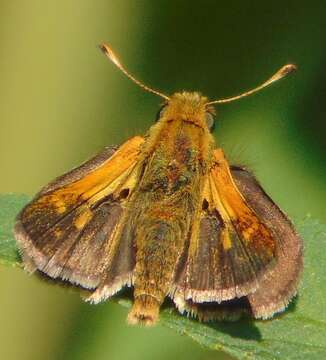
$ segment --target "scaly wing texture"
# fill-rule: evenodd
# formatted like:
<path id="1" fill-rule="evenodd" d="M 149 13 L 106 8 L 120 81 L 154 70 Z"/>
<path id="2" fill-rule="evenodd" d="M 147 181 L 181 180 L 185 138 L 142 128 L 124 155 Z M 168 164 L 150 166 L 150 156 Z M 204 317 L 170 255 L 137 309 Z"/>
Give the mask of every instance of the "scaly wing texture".
<path id="1" fill-rule="evenodd" d="M 179 310 L 196 314 L 204 320 L 224 317 L 229 313 L 227 304 L 229 300 L 240 298 L 248 296 L 244 302 L 230 302 L 231 307 L 246 310 L 251 309 L 255 317 L 267 317 L 284 308 L 295 292 L 297 280 L 293 281 L 288 289 L 289 281 L 280 279 L 288 277 L 288 271 L 291 270 L 289 277 L 297 279 L 299 271 L 294 270 L 300 265 L 301 253 L 301 242 L 287 219 L 263 191 L 253 177 L 247 172 L 243 170 L 235 170 L 231 172 L 221 150 L 214 150 L 215 163 L 208 177 L 203 194 L 202 210 L 198 226 L 193 227 L 198 231 L 190 236 L 189 246 L 180 260 L 179 269 L 176 275 L 176 290 L 172 295 Z M 288 241 L 294 258 L 289 261 L 290 266 L 285 266 L 286 259 L 289 254 L 284 252 Z M 268 287 L 274 287 L 270 295 L 272 299 L 268 302 Z M 281 285 L 273 284 L 274 280 Z M 292 240 L 287 240 L 290 234 Z"/>
<path id="2" fill-rule="evenodd" d="M 297 291 L 298 282 L 303 268 L 303 246 L 302 241 L 294 229 L 290 221 L 264 191 L 252 174 L 242 168 L 232 167 L 232 175 L 238 188 L 241 192 L 250 206 L 271 231 L 277 244 L 278 252 L 278 261 L 276 265 L 265 278 L 260 281 L 258 289 L 253 293 L 248 295 L 248 300 L 251 306 L 251 310 L 255 317 L 262 318 L 266 318 L 270 317 L 276 312 L 282 311 L 286 307 Z"/>
<path id="3" fill-rule="evenodd" d="M 125 142 L 120 148 L 109 147 L 101 153 L 81 166 L 58 178 L 47 186 L 22 210 L 17 219 L 15 234 L 22 253 L 25 266 L 30 271 L 39 270 L 53 278 L 59 278 L 92 289 L 96 288 L 100 282 L 110 262 L 116 261 L 115 257 L 120 257 L 119 263 L 110 275 L 112 279 L 118 278 L 127 280 L 127 275 L 133 270 L 134 264 L 133 246 L 122 239 L 119 248 L 112 254 L 111 247 L 116 232 L 124 212 L 126 203 L 138 180 L 139 172 L 137 165 L 141 145 L 144 140 L 140 137 L 135 137 Z"/>

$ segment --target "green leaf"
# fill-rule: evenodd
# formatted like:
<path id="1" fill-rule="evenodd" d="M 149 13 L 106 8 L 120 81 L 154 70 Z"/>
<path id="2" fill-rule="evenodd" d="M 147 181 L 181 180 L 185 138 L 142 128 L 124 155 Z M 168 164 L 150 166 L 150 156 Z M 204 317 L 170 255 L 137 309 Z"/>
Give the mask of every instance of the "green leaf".
<path id="1" fill-rule="evenodd" d="M 21 194 L 9 194 L 7 195 L 0 195 L 0 263 L 14 266 L 19 265 L 20 261 L 20 257 L 18 251 L 15 240 L 13 236 L 13 229 L 16 216 L 18 212 L 24 205 L 28 200 L 28 196 Z"/>
<path id="2" fill-rule="evenodd" d="M 326 242 L 326 226 L 308 216 L 304 221 L 297 223 L 297 228 L 304 240 L 305 246 L 305 265 L 304 274 L 297 299 L 291 304 L 285 313 L 267 321 L 242 320 L 234 323 L 226 323 L 220 322 L 203 324 L 180 315 L 172 309 L 163 310 L 161 316 L 161 324 L 173 329 L 182 334 L 186 334 L 203 346 L 212 349 L 221 350 L 239 359 L 309 359 L 309 360 L 326 358 Z M 15 265 L 19 263 L 19 257 L 12 231 L 15 215 L 26 202 L 28 198 L 22 195 L 1 195 L 0 200 L 0 262 Z M 130 306 L 130 301 L 120 297 L 115 299 L 123 306 Z"/>

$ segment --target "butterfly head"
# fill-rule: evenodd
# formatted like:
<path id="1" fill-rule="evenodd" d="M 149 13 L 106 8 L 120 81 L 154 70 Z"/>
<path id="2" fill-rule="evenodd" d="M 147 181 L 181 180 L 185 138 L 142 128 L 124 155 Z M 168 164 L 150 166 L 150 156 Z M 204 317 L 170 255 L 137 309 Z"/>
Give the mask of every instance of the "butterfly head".
<path id="1" fill-rule="evenodd" d="M 156 119 L 158 121 L 162 120 L 167 121 L 172 121 L 178 119 L 187 122 L 191 123 L 195 126 L 202 128 L 208 128 L 209 132 L 213 130 L 215 122 L 215 109 L 211 106 L 207 105 L 208 99 L 204 96 L 197 92 L 187 92 L 179 92 L 174 94 L 163 104 L 158 113 Z"/>

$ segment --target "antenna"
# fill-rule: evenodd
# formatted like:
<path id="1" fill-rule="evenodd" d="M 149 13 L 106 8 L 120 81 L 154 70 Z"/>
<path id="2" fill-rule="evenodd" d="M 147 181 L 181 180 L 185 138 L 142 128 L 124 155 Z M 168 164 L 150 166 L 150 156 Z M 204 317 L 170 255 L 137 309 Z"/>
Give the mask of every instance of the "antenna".
<path id="1" fill-rule="evenodd" d="M 138 80 L 127 71 L 121 63 L 118 58 L 109 45 L 103 43 L 103 44 L 100 45 L 100 48 L 103 52 L 120 70 L 131 80 L 143 89 L 148 92 L 152 93 L 161 97 L 165 99 L 165 100 L 169 100 L 170 98 L 166 95 L 152 88 L 147 86 L 140 81 Z"/>
<path id="2" fill-rule="evenodd" d="M 296 70 L 298 68 L 293 64 L 288 64 L 286 65 L 285 65 L 280 69 L 270 78 L 269 79 L 259 86 L 253 89 L 243 93 L 237 96 L 232 97 L 213 101 L 207 103 L 207 105 L 218 104 L 222 104 L 234 101 L 250 95 L 261 90 L 266 87 L 279 80 Z"/>

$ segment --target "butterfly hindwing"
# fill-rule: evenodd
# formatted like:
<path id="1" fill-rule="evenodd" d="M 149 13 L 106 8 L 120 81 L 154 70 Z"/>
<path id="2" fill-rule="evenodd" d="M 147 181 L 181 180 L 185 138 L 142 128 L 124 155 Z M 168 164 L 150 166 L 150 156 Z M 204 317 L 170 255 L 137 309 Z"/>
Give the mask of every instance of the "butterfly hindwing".
<path id="1" fill-rule="evenodd" d="M 268 276 L 261 280 L 259 284 L 259 288 L 253 293 L 248 295 L 248 300 L 254 316 L 257 317 L 267 318 L 272 316 L 276 312 L 282 311 L 288 304 L 297 291 L 298 281 L 303 268 L 303 248 L 302 241 L 289 220 L 285 215 L 264 191 L 253 175 L 249 172 L 242 168 L 236 167 L 231 167 L 231 172 L 237 186 L 250 206 L 268 227 L 276 241 L 278 252 L 278 260 L 276 266 L 269 272 Z"/>
<path id="2" fill-rule="evenodd" d="M 21 212 L 18 217 L 15 229 L 15 233 L 22 252 L 22 257 L 29 270 L 38 269 L 51 277 L 67 280 L 87 288 L 96 288 L 109 262 L 108 256 L 115 232 L 123 216 L 125 205 L 136 184 L 139 173 L 137 166 L 138 158 L 143 138 L 139 137 L 134 137 L 118 148 L 108 148 L 98 155 L 81 166 L 58 178 L 43 189 Z M 132 262 L 133 254 L 129 254 L 134 249 L 131 245 L 122 247 L 119 251 L 124 253 L 127 263 L 122 263 L 116 276 L 120 276 L 123 271 L 128 272 L 134 266 Z"/>

